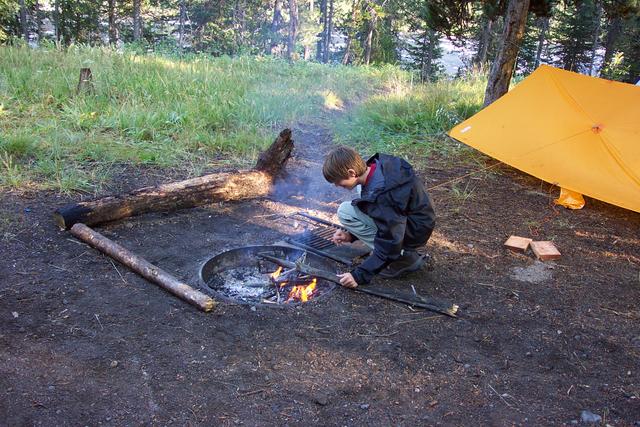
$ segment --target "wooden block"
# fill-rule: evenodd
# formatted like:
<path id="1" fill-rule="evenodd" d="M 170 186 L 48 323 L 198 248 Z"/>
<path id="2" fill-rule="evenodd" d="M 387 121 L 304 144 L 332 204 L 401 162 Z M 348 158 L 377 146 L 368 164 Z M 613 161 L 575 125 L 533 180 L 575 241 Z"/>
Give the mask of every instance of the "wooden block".
<path id="1" fill-rule="evenodd" d="M 508 249 L 515 251 L 521 252 L 525 252 L 529 245 L 532 241 L 532 239 L 512 235 L 508 239 L 504 244 Z"/>
<path id="2" fill-rule="evenodd" d="M 538 259 L 543 261 L 557 259 L 561 257 L 560 253 L 553 243 L 550 241 L 534 241 L 530 244 L 532 250 Z"/>

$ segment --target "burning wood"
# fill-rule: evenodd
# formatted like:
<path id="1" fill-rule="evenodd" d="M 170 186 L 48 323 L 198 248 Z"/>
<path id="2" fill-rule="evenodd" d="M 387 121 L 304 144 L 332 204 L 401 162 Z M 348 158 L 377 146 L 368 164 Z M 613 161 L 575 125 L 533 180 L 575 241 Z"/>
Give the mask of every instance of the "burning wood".
<path id="1" fill-rule="evenodd" d="M 457 317 L 458 305 L 439 302 L 427 297 L 420 296 L 414 291 L 414 295 L 409 296 L 400 294 L 395 294 L 360 286 L 356 288 L 344 288 L 357 292 L 364 293 L 395 301 L 402 302 L 417 307 L 423 308 L 452 317 Z M 325 271 L 316 269 L 305 264 L 299 261 L 294 262 L 277 258 L 267 254 L 258 254 L 258 257 L 270 261 L 279 266 L 298 271 L 302 274 L 314 276 L 318 278 L 334 282 L 340 285 L 340 280 L 335 274 Z"/>
<path id="2" fill-rule="evenodd" d="M 294 268 L 283 271 L 283 267 L 279 266 L 277 270 L 272 273 L 270 277 L 276 293 L 265 299 L 269 303 L 273 302 L 272 298 L 276 297 L 276 302 L 280 304 L 280 290 L 284 289 L 288 286 L 292 286 L 287 297 L 283 303 L 300 302 L 308 302 L 317 292 L 317 279 L 314 277 L 312 278 L 307 275 L 302 275 Z"/>

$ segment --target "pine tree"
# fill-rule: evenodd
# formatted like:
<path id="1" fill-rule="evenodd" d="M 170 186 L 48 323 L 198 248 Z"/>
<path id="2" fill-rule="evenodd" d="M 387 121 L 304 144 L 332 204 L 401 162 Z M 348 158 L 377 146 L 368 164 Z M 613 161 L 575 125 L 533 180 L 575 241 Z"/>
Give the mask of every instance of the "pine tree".
<path id="1" fill-rule="evenodd" d="M 444 68 L 436 62 L 441 58 L 443 53 L 440 44 L 439 33 L 434 30 L 428 5 L 428 1 L 421 0 L 418 4 L 408 4 L 408 9 L 405 18 L 408 21 L 411 34 L 410 40 L 406 48 L 409 55 L 412 66 L 420 71 L 420 77 L 422 81 L 434 81 Z"/>
<path id="2" fill-rule="evenodd" d="M 577 4 L 572 3 L 560 4 L 556 9 L 556 24 L 552 30 L 552 37 L 554 46 L 551 50 L 555 58 L 554 64 L 567 70 L 579 72 L 587 72 L 591 61 L 591 52 L 593 45 L 593 35 L 596 30 L 597 8 L 593 0 L 584 0 Z"/>

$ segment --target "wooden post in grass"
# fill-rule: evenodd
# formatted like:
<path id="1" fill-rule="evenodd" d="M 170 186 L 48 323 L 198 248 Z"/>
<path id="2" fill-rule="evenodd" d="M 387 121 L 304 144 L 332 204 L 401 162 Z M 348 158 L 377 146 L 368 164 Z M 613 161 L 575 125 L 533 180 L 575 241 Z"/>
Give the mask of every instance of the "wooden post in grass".
<path id="1" fill-rule="evenodd" d="M 138 274 L 161 287 L 185 301 L 197 307 L 201 310 L 207 312 L 212 310 L 216 303 L 211 297 L 193 288 L 185 283 L 181 282 L 170 274 L 148 262 L 142 257 L 138 256 L 99 233 L 83 224 L 75 224 L 70 231 L 75 237 L 126 266 Z"/>
<path id="2" fill-rule="evenodd" d="M 88 92 L 93 93 L 95 89 L 93 83 L 92 77 L 92 73 L 90 68 L 81 68 L 80 73 L 79 80 L 76 93 L 79 94 L 84 91 Z"/>
<path id="3" fill-rule="evenodd" d="M 293 142 L 290 129 L 285 129 L 279 135 L 273 144 L 261 154 L 254 169 L 232 173 L 217 173 L 178 182 L 170 183 L 154 187 L 145 187 L 124 195 L 111 196 L 92 201 L 73 203 L 57 209 L 54 213 L 54 220 L 62 229 L 68 229 L 77 223 L 92 225 L 103 223 L 150 212 L 165 211 L 194 207 L 224 201 L 232 201 L 265 196 L 270 192 L 275 178 L 281 173 L 293 149 Z"/>

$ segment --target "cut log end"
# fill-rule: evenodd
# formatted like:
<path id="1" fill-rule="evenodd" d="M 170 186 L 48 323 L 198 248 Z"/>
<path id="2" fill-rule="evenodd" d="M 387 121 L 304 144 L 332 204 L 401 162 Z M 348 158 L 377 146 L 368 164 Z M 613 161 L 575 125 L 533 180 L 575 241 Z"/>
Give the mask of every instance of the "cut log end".
<path id="1" fill-rule="evenodd" d="M 294 141 L 291 138 L 292 133 L 290 129 L 284 129 L 279 135 L 272 145 L 268 149 L 261 153 L 254 169 L 265 172 L 274 177 L 279 175 L 282 171 L 286 162 L 292 154 Z"/>

